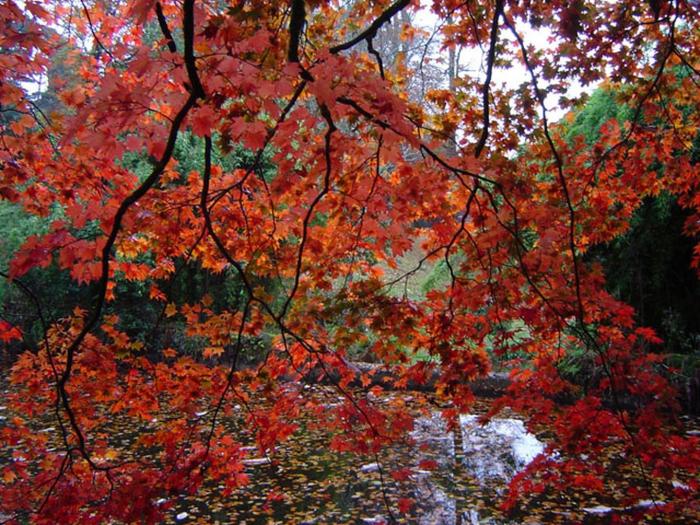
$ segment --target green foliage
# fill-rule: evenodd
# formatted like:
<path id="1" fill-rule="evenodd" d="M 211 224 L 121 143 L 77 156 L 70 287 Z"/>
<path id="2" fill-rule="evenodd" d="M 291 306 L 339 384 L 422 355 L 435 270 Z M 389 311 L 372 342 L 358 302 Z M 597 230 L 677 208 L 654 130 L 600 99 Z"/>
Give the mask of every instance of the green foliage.
<path id="1" fill-rule="evenodd" d="M 270 162 L 271 152 L 266 150 L 255 167 L 255 161 L 256 154 L 240 145 L 222 144 L 221 138 L 215 136 L 213 141 L 212 160 L 213 164 L 221 166 L 224 172 L 228 172 L 238 169 L 248 169 L 253 168 L 256 175 L 264 177 L 266 181 L 270 181 L 276 173 L 274 165 Z M 204 139 L 184 129 L 179 134 L 175 144 L 173 156 L 177 164 L 176 171 L 185 177 L 193 171 L 201 173 L 204 167 L 203 150 L 204 152 Z M 138 176 L 139 180 L 145 179 L 152 172 L 152 160 L 143 152 L 127 152 L 120 161 L 121 165 L 128 169 Z"/>
<path id="2" fill-rule="evenodd" d="M 613 118 L 621 124 L 632 118 L 633 112 L 630 107 L 620 102 L 620 94 L 608 89 L 598 89 L 591 94 L 584 107 L 576 115 L 566 131 L 566 137 L 570 140 L 578 136 L 584 136 L 587 145 L 592 145 L 600 138 L 600 127 Z"/>
<path id="3" fill-rule="evenodd" d="M 606 245 L 593 247 L 586 256 L 588 260 L 601 262 L 605 271 L 608 289 L 617 297 L 634 307 L 640 324 L 653 327 L 665 341 L 664 351 L 686 353 L 696 351 L 700 337 L 700 311 L 697 307 L 697 299 L 700 295 L 700 283 L 695 272 L 689 269 L 694 241 L 683 235 L 683 225 L 687 215 L 671 194 L 664 193 L 646 199 L 636 211 L 627 232 Z M 591 145 L 599 139 L 601 126 L 615 118 L 621 126 L 632 118 L 633 110 L 620 101 L 625 88 L 619 90 L 597 89 L 569 125 L 565 135 L 571 142 L 575 136 L 583 136 L 587 144 Z M 663 166 L 659 165 L 656 171 L 663 171 Z M 700 147 L 700 135 L 696 141 Z"/>
<path id="4" fill-rule="evenodd" d="M 450 282 L 450 274 L 448 265 L 444 259 L 440 259 L 433 267 L 428 275 L 421 285 L 421 289 L 424 294 L 437 289 L 441 288 Z"/>
<path id="5" fill-rule="evenodd" d="M 160 314 L 160 305 L 152 301 L 144 300 L 149 295 L 148 282 L 140 281 L 132 281 L 117 277 L 115 299 L 108 304 L 106 310 L 108 314 L 116 314 L 119 318 L 118 328 L 122 330 L 134 338 L 147 343 L 152 331 L 152 327 L 157 324 L 157 320 Z"/>
<path id="6" fill-rule="evenodd" d="M 7 273 L 10 260 L 22 244 L 30 235 L 39 234 L 46 232 L 48 228 L 49 220 L 25 213 L 19 206 L 4 200 L 0 200 L 0 271 Z M 3 304 L 8 288 L 9 284 L 2 280 L 0 282 L 0 304 Z"/>
<path id="7" fill-rule="evenodd" d="M 21 278 L 21 282 L 41 301 L 43 318 L 48 322 L 67 317 L 77 305 L 82 304 L 89 297 L 91 288 L 87 286 L 81 286 L 71 279 L 68 271 L 59 269 L 57 265 L 52 264 L 45 268 L 34 268 Z M 5 201 L 0 201 L 0 271 L 8 275 L 10 261 L 26 240 L 33 235 L 42 235 L 48 232 L 50 223 L 63 217 L 63 211 L 59 208 L 54 209 L 45 217 L 28 214 L 18 205 Z M 39 314 L 31 299 L 19 288 L 3 278 L 0 281 L 0 311 L 4 317 L 21 326 L 25 338 L 29 344 L 34 344 L 44 336 Z M 85 234 L 89 234 L 96 225 L 87 225 Z"/>
<path id="8" fill-rule="evenodd" d="M 646 199 L 634 215 L 630 230 L 607 245 L 594 248 L 590 254 L 603 264 L 611 292 L 635 308 L 640 324 L 654 327 L 665 341 L 665 350 L 669 352 L 687 353 L 696 351 L 700 340 L 700 310 L 696 302 L 700 296 L 700 283 L 695 272 L 689 268 L 694 241 L 683 235 L 683 227 L 687 214 L 677 203 L 674 197 L 668 194 L 662 194 L 657 197 Z"/>
<path id="9" fill-rule="evenodd" d="M 53 264 L 46 268 L 34 268 L 22 277 L 22 283 L 40 299 L 44 317 L 49 322 L 69 315 L 75 306 L 85 299 L 88 292 L 88 287 L 78 285 L 71 279 L 68 271 L 62 270 Z M 63 212 L 59 209 L 52 210 L 47 217 L 40 217 L 26 213 L 20 206 L 6 201 L 0 201 L 0 271 L 8 275 L 10 261 L 25 241 L 32 235 L 41 235 L 47 233 L 51 222 L 61 218 Z M 3 316 L 22 326 L 25 337 L 30 344 L 42 338 L 42 329 L 39 316 L 34 305 L 24 292 L 3 278 L 0 282 L 0 310 Z"/>
<path id="10" fill-rule="evenodd" d="M 590 350 L 582 346 L 575 345 L 571 345 L 566 350 L 563 356 L 557 363 L 557 367 L 562 377 L 568 380 L 585 386 L 597 369 L 595 362 L 594 356 Z"/>

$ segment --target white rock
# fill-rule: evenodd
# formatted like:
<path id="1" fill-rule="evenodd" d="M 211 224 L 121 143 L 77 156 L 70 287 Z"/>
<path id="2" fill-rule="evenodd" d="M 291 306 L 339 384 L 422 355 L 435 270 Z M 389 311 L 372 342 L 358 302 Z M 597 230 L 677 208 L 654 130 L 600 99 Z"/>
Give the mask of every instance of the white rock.
<path id="1" fill-rule="evenodd" d="M 665 504 L 665 503 L 661 501 L 649 500 L 641 500 L 633 507 L 636 508 L 646 508 L 654 506 L 660 506 Z"/>
<path id="2" fill-rule="evenodd" d="M 483 481 L 491 479 L 500 479 L 507 482 L 516 472 L 521 470 L 537 456 L 544 451 L 544 445 L 533 435 L 528 432 L 521 420 L 506 418 L 494 418 L 484 425 L 479 424 L 477 415 L 463 415 L 459 417 L 462 430 L 462 440 L 465 466 L 478 480 Z"/>
<path id="3" fill-rule="evenodd" d="M 242 460 L 242 464 L 246 466 L 256 466 L 258 465 L 270 463 L 269 459 L 265 457 L 261 458 L 254 458 L 246 459 Z"/>
<path id="4" fill-rule="evenodd" d="M 187 518 L 188 517 L 188 513 L 187 512 L 183 512 L 178 514 L 177 514 L 175 518 L 177 521 L 181 521 Z"/>
<path id="5" fill-rule="evenodd" d="M 540 454 L 544 451 L 544 446 L 535 436 L 527 432 L 514 439 L 512 446 L 514 456 L 520 467 L 523 467 L 532 461 Z"/>
<path id="6" fill-rule="evenodd" d="M 364 465 L 360 468 L 361 472 L 367 473 L 372 472 L 378 471 L 379 469 L 379 464 L 375 462 L 368 464 Z"/>
<path id="7" fill-rule="evenodd" d="M 640 500 L 635 504 L 629 507 L 626 507 L 621 510 L 629 511 L 630 510 L 648 508 L 654 506 L 660 506 L 666 504 L 662 501 L 646 500 Z M 597 505 L 599 506 L 583 508 L 584 512 L 591 514 L 596 514 L 601 515 L 610 513 L 618 509 L 616 509 L 602 505 Z"/>
<path id="8" fill-rule="evenodd" d="M 613 511 L 614 510 L 610 507 L 605 506 L 601 505 L 598 505 L 594 507 L 586 507 L 582 510 L 587 513 L 592 514 L 596 514 L 600 515 L 603 514 L 607 514 Z"/>

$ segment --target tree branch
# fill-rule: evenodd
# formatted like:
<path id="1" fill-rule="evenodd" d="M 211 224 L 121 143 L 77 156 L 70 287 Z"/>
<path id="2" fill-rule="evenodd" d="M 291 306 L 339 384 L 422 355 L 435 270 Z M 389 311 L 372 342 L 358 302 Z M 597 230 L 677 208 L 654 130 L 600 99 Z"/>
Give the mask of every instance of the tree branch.
<path id="1" fill-rule="evenodd" d="M 292 0 L 291 11 L 289 26 L 289 34 L 290 36 L 288 52 L 288 62 L 293 63 L 299 63 L 299 49 L 301 34 L 305 21 L 305 9 L 304 0 Z"/>
<path id="2" fill-rule="evenodd" d="M 172 34 L 170 30 L 168 25 L 167 20 L 164 15 L 160 2 L 157 2 L 155 8 L 158 21 L 160 28 L 162 33 L 166 39 L 168 48 L 171 52 L 176 53 L 177 51 L 177 47 Z"/>
<path id="3" fill-rule="evenodd" d="M 156 184 L 173 155 L 176 140 L 181 126 L 190 110 L 194 107 L 199 96 L 197 88 L 193 87 L 192 92 L 173 120 L 164 151 L 160 159 L 155 165 L 151 173 L 138 188 L 122 201 L 115 215 L 112 227 L 102 251 L 101 272 L 97 285 L 98 293 L 93 312 L 67 350 L 65 367 L 57 385 L 62 404 L 78 441 L 77 450 L 94 470 L 108 470 L 109 467 L 101 467 L 95 464 L 87 450 L 84 436 L 72 409 L 66 387 L 71 375 L 76 352 L 89 332 L 95 327 L 101 316 L 105 301 L 109 279 L 111 253 L 121 228 L 123 219 L 129 209 L 137 202 Z M 194 0 L 184 0 L 183 28 L 185 36 L 185 60 L 187 69 L 194 86 L 198 84 L 193 54 L 193 39 L 194 25 L 193 10 Z M 197 85 L 203 94 L 201 84 Z"/>
<path id="4" fill-rule="evenodd" d="M 498 37 L 499 21 L 503 11 L 503 0 L 496 0 L 495 10 L 492 22 L 490 38 L 490 45 L 487 60 L 487 69 L 486 78 L 483 85 L 482 90 L 483 118 L 483 126 L 481 135 L 475 149 L 475 157 L 479 157 L 482 152 L 488 138 L 490 122 L 490 108 L 489 103 L 490 85 L 496 53 L 496 49 Z"/>
<path id="5" fill-rule="evenodd" d="M 87 19 L 89 28 L 92 35 L 95 40 L 95 42 L 99 48 L 103 50 L 113 61 L 115 58 L 109 49 L 104 46 L 95 31 L 89 11 L 84 1 L 85 0 L 81 0 L 81 4 Z"/>
<path id="6" fill-rule="evenodd" d="M 394 16 L 410 4 L 411 0 L 399 0 L 382 13 L 370 26 L 358 35 L 347 42 L 334 46 L 329 49 L 330 53 L 337 54 L 353 47 L 364 40 L 370 40 L 377 34 L 378 30 Z"/>
<path id="7" fill-rule="evenodd" d="M 196 99 L 205 97 L 205 92 L 198 75 L 196 65 L 194 54 L 194 0 L 185 0 L 183 7 L 183 18 L 184 48 L 184 57 L 185 65 L 191 85 L 191 93 Z"/>
<path id="8" fill-rule="evenodd" d="M 305 246 L 308 239 L 308 229 L 314 210 L 317 205 L 330 190 L 330 179 L 332 171 L 331 145 L 332 135 L 337 129 L 329 110 L 326 105 L 321 105 L 320 108 L 322 115 L 327 124 L 327 129 L 324 139 L 325 172 L 322 190 L 316 196 L 310 205 L 304 218 L 301 238 L 297 257 L 295 274 L 293 287 L 278 318 L 283 319 L 297 291 L 301 277 L 303 256 Z"/>

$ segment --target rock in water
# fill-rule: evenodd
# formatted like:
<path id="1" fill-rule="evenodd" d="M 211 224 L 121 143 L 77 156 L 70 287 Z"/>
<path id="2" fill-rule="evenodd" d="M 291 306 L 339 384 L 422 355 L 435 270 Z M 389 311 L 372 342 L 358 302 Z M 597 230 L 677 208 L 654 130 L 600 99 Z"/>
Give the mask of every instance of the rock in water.
<path id="1" fill-rule="evenodd" d="M 465 467 L 477 480 L 484 483 L 497 479 L 507 482 L 538 455 L 544 451 L 544 446 L 537 438 L 526 430 L 522 421 L 515 419 L 493 419 L 485 425 L 479 424 L 477 415 L 464 415 L 460 417 Z"/>

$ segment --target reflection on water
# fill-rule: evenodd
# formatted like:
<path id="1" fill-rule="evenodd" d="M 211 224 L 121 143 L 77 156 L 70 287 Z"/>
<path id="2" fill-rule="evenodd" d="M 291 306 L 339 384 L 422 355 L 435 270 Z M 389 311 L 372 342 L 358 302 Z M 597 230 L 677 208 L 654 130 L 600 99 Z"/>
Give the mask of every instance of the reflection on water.
<path id="1" fill-rule="evenodd" d="M 280 447 L 273 462 L 254 460 L 258 452 L 252 448 L 245 468 L 252 481 L 226 498 L 218 487 L 210 487 L 198 496 L 180 498 L 174 505 L 169 521 L 173 523 L 306 524 L 374 524 L 390 522 L 386 502 L 390 503 L 393 515 L 398 523 L 426 525 L 495 525 L 507 523 L 493 507 L 512 475 L 542 451 L 542 444 L 524 429 L 522 422 L 512 419 L 496 419 L 484 426 L 477 424 L 477 416 L 461 416 L 459 432 L 450 432 L 438 412 L 417 418 L 409 440 L 383 452 L 379 458 L 330 452 L 328 445 L 331 437 L 310 423 Z M 410 498 L 413 502 L 408 512 L 399 512 L 397 501 Z M 391 474 L 403 469 L 410 469 L 410 477 L 397 479 Z M 245 441 L 241 427 L 231 420 L 231 430 Z M 387 401 L 403 394 L 385 394 Z M 413 396 L 403 395 L 407 401 Z"/>
<path id="2" fill-rule="evenodd" d="M 455 445 L 453 433 L 446 430 L 445 421 L 435 412 L 431 418 L 420 418 L 416 421 L 414 430 L 411 435 L 417 445 L 415 450 L 419 452 L 414 459 L 415 469 L 415 482 L 414 497 L 418 505 L 419 525 L 444 524 L 455 524 L 457 513 L 456 499 L 444 491 L 438 478 L 446 478 L 450 487 L 455 487 Z M 423 455 L 436 459 L 437 467 L 434 471 L 420 469 L 420 460 Z"/>
<path id="3" fill-rule="evenodd" d="M 436 412 L 432 417 L 419 419 L 412 435 L 421 452 L 430 451 L 429 455 L 440 458 L 438 473 L 435 477 L 432 472 L 419 470 L 414 493 L 420 509 L 418 524 L 423 525 L 492 524 L 503 523 L 474 509 L 457 508 L 456 498 L 448 495 L 442 488 L 440 476 L 447 477 L 455 486 L 455 478 L 464 475 L 471 477 L 483 488 L 502 492 L 506 484 L 516 472 L 524 467 L 544 450 L 543 444 L 526 430 L 522 421 L 514 419 L 494 419 L 485 425 L 479 425 L 477 415 L 464 415 L 460 417 L 460 427 L 463 457 L 457 457 L 455 453 L 455 441 L 453 433 L 446 430 L 446 424 Z"/>

